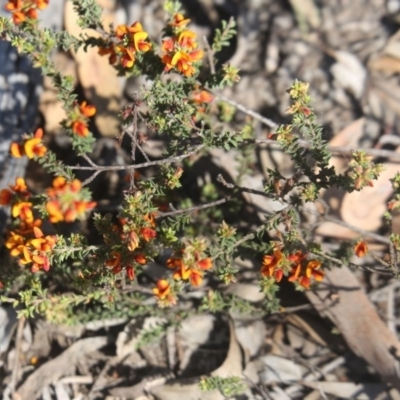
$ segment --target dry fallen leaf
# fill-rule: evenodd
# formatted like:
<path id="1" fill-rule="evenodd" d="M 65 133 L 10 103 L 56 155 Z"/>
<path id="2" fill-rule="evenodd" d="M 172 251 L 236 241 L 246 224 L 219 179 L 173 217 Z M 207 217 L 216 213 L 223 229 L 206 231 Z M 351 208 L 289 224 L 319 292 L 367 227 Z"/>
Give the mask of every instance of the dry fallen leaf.
<path id="1" fill-rule="evenodd" d="M 79 361 L 88 354 L 99 349 L 107 344 L 107 336 L 83 338 L 72 345 L 60 355 L 45 363 L 32 373 L 20 387 L 17 392 L 21 400 L 34 400 L 38 398 L 45 387 L 58 380 L 63 376 L 72 375 L 75 371 L 76 366 Z"/>
<path id="2" fill-rule="evenodd" d="M 326 271 L 325 284 L 321 284 L 313 291 L 307 291 L 306 295 L 322 317 L 328 317 L 335 324 L 350 348 L 357 355 L 365 359 L 381 376 L 384 381 L 392 384 L 395 388 L 400 389 L 400 365 L 399 361 L 400 349 L 400 343 L 379 317 L 375 309 L 363 290 L 354 274 L 345 266 Z"/>

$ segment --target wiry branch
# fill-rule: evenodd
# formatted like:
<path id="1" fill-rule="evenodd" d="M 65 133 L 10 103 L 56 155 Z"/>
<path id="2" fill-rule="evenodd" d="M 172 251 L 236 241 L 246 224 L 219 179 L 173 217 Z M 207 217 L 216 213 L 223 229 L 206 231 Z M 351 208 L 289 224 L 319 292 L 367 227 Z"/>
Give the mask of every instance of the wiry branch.
<path id="1" fill-rule="evenodd" d="M 202 144 L 190 151 L 188 153 L 160 160 L 146 162 L 132 165 L 118 166 L 102 166 L 92 163 L 93 166 L 69 166 L 67 167 L 73 170 L 86 170 L 99 171 L 101 172 L 106 171 L 127 170 L 131 170 L 144 168 L 152 166 L 158 166 L 180 161 L 191 156 L 191 155 L 195 154 L 202 149 L 206 145 Z"/>
<path id="2" fill-rule="evenodd" d="M 280 125 L 254 111 L 247 108 L 243 105 L 232 100 L 220 94 L 213 92 L 215 96 L 233 106 L 240 111 L 252 117 L 275 131 Z M 389 158 L 391 162 L 400 162 L 400 153 L 395 151 L 380 149 L 362 149 L 365 153 L 374 157 L 382 157 Z M 356 149 L 348 146 L 328 146 L 327 149 L 333 154 L 339 156 L 351 156 Z M 251 140 L 252 139 L 246 141 L 246 143 L 266 144 L 270 145 L 279 150 L 282 150 L 275 140 L 267 139 L 257 139 Z M 301 147 L 308 148 L 310 147 L 310 143 L 299 138 L 298 143 Z"/>
<path id="3" fill-rule="evenodd" d="M 180 214 L 196 212 L 202 210 L 217 206 L 226 203 L 232 198 L 228 196 L 219 200 L 198 206 L 194 206 L 189 208 L 170 211 L 171 212 L 157 213 L 156 218 L 160 218 L 164 217 L 180 215 Z"/>

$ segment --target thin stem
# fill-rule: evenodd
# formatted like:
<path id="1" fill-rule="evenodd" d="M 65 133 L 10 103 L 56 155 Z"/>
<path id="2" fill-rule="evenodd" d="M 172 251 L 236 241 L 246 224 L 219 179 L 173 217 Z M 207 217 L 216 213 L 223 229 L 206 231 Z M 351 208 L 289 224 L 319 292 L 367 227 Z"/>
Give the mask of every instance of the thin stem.
<path id="1" fill-rule="evenodd" d="M 145 168 L 151 166 L 158 166 L 171 163 L 177 162 L 189 157 L 194 154 L 201 150 L 205 145 L 201 144 L 191 151 L 185 154 L 177 156 L 171 157 L 161 160 L 151 161 L 133 165 L 119 166 L 100 166 L 96 164 L 90 167 L 86 166 L 67 166 L 73 170 L 93 170 L 102 172 L 105 171 L 128 170 Z"/>
<path id="2" fill-rule="evenodd" d="M 205 46 L 207 56 L 210 66 L 210 71 L 212 75 L 215 75 L 216 72 L 214 60 L 214 53 L 212 49 L 211 48 L 206 36 L 203 36 L 204 48 Z"/>
<path id="3" fill-rule="evenodd" d="M 219 200 L 202 205 L 188 208 L 185 209 L 175 210 L 169 212 L 161 213 L 156 214 L 156 218 L 160 218 L 164 217 L 171 216 L 179 215 L 185 213 L 189 213 L 198 211 L 206 209 L 223 204 L 229 201 L 232 198 L 228 196 Z"/>
<path id="4" fill-rule="evenodd" d="M 221 94 L 213 92 L 214 95 L 218 98 L 224 101 L 233 106 L 239 110 L 263 123 L 265 125 L 273 129 L 277 129 L 279 125 L 273 121 L 260 115 L 261 114 L 257 113 L 238 103 Z"/>
<path id="5" fill-rule="evenodd" d="M 226 182 L 226 181 L 220 173 L 217 177 L 217 181 L 219 182 L 225 187 L 229 189 L 235 189 L 239 191 L 240 192 L 244 192 L 258 195 L 266 197 L 271 197 L 266 193 L 258 190 L 245 187 L 242 187 L 235 184 Z"/>
<path id="6" fill-rule="evenodd" d="M 378 242 L 389 245 L 391 241 L 387 238 L 381 235 L 370 232 L 367 231 L 347 223 L 336 218 L 329 216 L 325 215 L 321 217 L 323 217 L 324 221 L 332 222 L 336 224 L 350 229 L 353 231 L 358 233 L 364 237 L 369 237 L 377 241 Z"/>

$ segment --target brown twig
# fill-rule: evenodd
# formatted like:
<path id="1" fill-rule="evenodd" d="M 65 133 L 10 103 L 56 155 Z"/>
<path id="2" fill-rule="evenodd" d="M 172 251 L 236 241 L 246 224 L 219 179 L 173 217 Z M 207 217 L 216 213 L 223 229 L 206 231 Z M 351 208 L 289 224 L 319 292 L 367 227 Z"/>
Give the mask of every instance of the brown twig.
<path id="1" fill-rule="evenodd" d="M 277 129 L 279 125 L 273 121 L 260 115 L 261 114 L 257 113 L 238 103 L 219 93 L 213 92 L 214 95 L 218 98 L 226 102 L 234 107 L 239 110 L 259 121 L 265 125 L 273 129 Z"/>
<path id="2" fill-rule="evenodd" d="M 159 213 L 157 214 L 156 218 L 160 218 L 164 217 L 173 216 L 186 213 L 190 213 L 206 209 L 220 205 L 226 203 L 232 198 L 229 196 L 226 197 L 216 201 L 205 204 L 204 205 L 196 206 L 184 209 L 174 210 L 169 212 Z"/>
<path id="3" fill-rule="evenodd" d="M 382 243 L 388 245 L 390 244 L 390 240 L 387 238 L 381 235 L 371 232 L 365 230 L 354 226 L 338 219 L 334 217 L 326 215 L 322 215 L 324 221 L 326 221 L 331 222 L 336 224 L 347 228 L 353 231 L 358 233 L 364 237 L 368 237 L 375 240 L 380 243 Z"/>
<path id="4" fill-rule="evenodd" d="M 243 105 L 234 101 L 223 95 L 215 92 L 213 93 L 216 97 L 235 107 L 235 108 L 252 117 L 273 130 L 276 130 L 280 125 L 272 120 L 265 117 L 254 111 L 249 109 Z M 395 151 L 380 149 L 361 149 L 367 154 L 376 157 L 389 158 L 391 162 L 400 162 L 400 153 Z M 328 150 L 333 154 L 341 156 L 349 156 L 357 149 L 347 146 L 328 146 Z M 261 144 L 274 145 L 279 150 L 281 149 L 275 140 L 267 139 L 255 139 L 246 141 L 247 143 L 250 142 Z M 310 147 L 310 143 L 301 139 L 297 141 L 301 147 L 308 148 Z"/>
<path id="5" fill-rule="evenodd" d="M 400 162 L 400 153 L 391 150 L 377 149 L 361 149 L 367 154 L 376 157 L 388 158 L 390 162 Z M 328 151 L 337 156 L 351 156 L 355 151 L 360 150 L 347 146 L 327 146 Z M 257 144 L 265 144 L 274 146 L 274 149 L 281 149 L 275 140 L 267 139 L 255 139 L 247 141 L 247 142 L 251 141 Z M 304 140 L 299 139 L 298 144 L 302 147 L 306 149 L 310 147 L 310 143 Z"/>
<path id="6" fill-rule="evenodd" d="M 99 172 L 108 171 L 127 170 L 131 170 L 145 168 L 151 166 L 158 166 L 171 163 L 180 161 L 191 156 L 201 150 L 205 145 L 201 144 L 194 149 L 185 154 L 177 156 L 171 157 L 165 159 L 147 162 L 137 164 L 133 165 L 117 166 L 101 166 L 93 163 L 93 166 L 69 166 L 67 167 L 73 170 L 82 170 L 101 171 Z"/>
<path id="7" fill-rule="evenodd" d="M 259 190 L 254 189 L 240 186 L 235 184 L 226 182 L 226 181 L 220 173 L 217 177 L 217 181 L 219 182 L 225 187 L 229 189 L 235 189 L 239 191 L 240 192 L 244 192 L 258 195 L 266 197 L 270 197 L 268 194 Z"/>

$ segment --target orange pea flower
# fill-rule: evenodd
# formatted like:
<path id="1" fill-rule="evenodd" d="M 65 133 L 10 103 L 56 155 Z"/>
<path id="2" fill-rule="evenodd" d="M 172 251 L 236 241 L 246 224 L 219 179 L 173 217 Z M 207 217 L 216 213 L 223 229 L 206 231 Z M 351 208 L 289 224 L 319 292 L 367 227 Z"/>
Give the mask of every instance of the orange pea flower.
<path id="1" fill-rule="evenodd" d="M 195 68 L 192 65 L 192 63 L 198 61 L 203 57 L 204 53 L 202 50 L 195 50 L 190 53 L 187 53 L 183 51 L 179 51 L 175 53 L 170 62 L 171 66 L 176 68 L 179 72 L 188 77 L 193 76 L 195 72 Z"/>
<path id="2" fill-rule="evenodd" d="M 90 117 L 94 116 L 96 112 L 96 108 L 92 105 L 88 105 L 86 101 L 83 101 L 79 107 L 79 109 L 82 115 L 83 115 L 86 117 Z"/>
<path id="3" fill-rule="evenodd" d="M 33 222 L 34 220 L 32 208 L 32 203 L 23 201 L 17 203 L 13 205 L 11 212 L 12 216 L 15 218 L 19 218 L 29 223 Z"/>
<path id="4" fill-rule="evenodd" d="M 86 122 L 82 121 L 74 121 L 72 125 L 72 131 L 77 135 L 81 137 L 85 137 L 89 135 L 89 130 L 87 125 Z"/>
<path id="5" fill-rule="evenodd" d="M 49 0 L 33 0 L 33 1 L 38 9 L 42 10 L 46 8 L 48 6 L 49 2 Z"/>
<path id="6" fill-rule="evenodd" d="M 129 47 L 119 46 L 118 45 L 117 50 L 121 55 L 121 61 L 120 59 L 121 65 L 125 68 L 132 68 L 135 62 L 135 56 L 134 49 Z"/>
<path id="7" fill-rule="evenodd" d="M 12 256 L 18 256 L 21 252 L 21 246 L 23 246 L 25 242 L 24 238 L 20 235 L 13 232 L 10 232 L 10 234 L 5 243 L 6 248 L 10 250 L 11 257 Z"/>
<path id="8" fill-rule="evenodd" d="M 81 104 L 76 106 L 71 117 L 71 121 L 70 125 L 73 132 L 77 135 L 81 137 L 85 137 L 89 135 L 89 132 L 87 118 L 91 117 L 96 114 L 96 109 L 93 105 L 88 105 L 86 101 L 83 101 Z"/>
<path id="9" fill-rule="evenodd" d="M 13 197 L 13 193 L 8 189 L 2 189 L 0 192 L 0 205 L 4 206 L 9 205 Z"/>
<path id="10" fill-rule="evenodd" d="M 303 262 L 305 259 L 305 255 L 299 251 L 292 255 L 287 258 L 295 263 L 289 275 L 288 281 L 293 282 L 298 282 L 302 286 L 307 289 L 309 288 L 312 280 L 313 279 L 317 281 L 322 281 L 325 275 L 323 271 L 320 270 L 321 262 L 317 260 L 313 260 Z"/>
<path id="11" fill-rule="evenodd" d="M 197 48 L 198 44 L 195 39 L 196 39 L 197 35 L 196 33 L 189 30 L 184 30 L 178 35 L 177 42 L 179 46 L 184 48 L 189 51 L 193 50 Z"/>
<path id="12" fill-rule="evenodd" d="M 126 269 L 126 274 L 128 278 L 128 279 L 133 280 L 135 277 L 135 271 L 133 267 L 131 266 L 127 266 Z"/>
<path id="13" fill-rule="evenodd" d="M 191 285 L 196 287 L 200 286 L 203 280 L 203 271 L 200 271 L 193 269 L 192 268 L 189 278 Z"/>
<path id="14" fill-rule="evenodd" d="M 136 262 L 141 265 L 145 265 L 147 262 L 147 260 L 144 254 L 140 253 L 138 255 L 137 253 L 134 257 L 135 262 Z"/>
<path id="15" fill-rule="evenodd" d="M 193 93 L 192 98 L 193 101 L 198 104 L 209 103 L 213 101 L 214 100 L 214 96 L 209 92 L 205 90 L 200 90 L 202 91 L 197 91 Z"/>
<path id="16" fill-rule="evenodd" d="M 212 259 L 210 258 L 204 258 L 206 259 L 202 259 L 197 262 L 198 265 L 201 270 L 207 270 L 211 268 L 212 268 Z"/>
<path id="17" fill-rule="evenodd" d="M 143 239 L 148 242 L 149 241 L 155 238 L 157 234 L 155 230 L 151 228 L 147 227 L 140 229 L 140 233 Z"/>
<path id="18" fill-rule="evenodd" d="M 106 266 L 114 268 L 119 267 L 121 267 L 121 254 L 118 252 L 114 252 L 116 251 L 110 253 L 112 257 L 105 262 Z"/>
<path id="19" fill-rule="evenodd" d="M 166 299 L 169 294 L 171 293 L 171 289 L 170 285 L 168 281 L 164 279 L 162 279 L 157 281 L 156 286 L 152 291 L 157 298 L 161 300 Z"/>
<path id="20" fill-rule="evenodd" d="M 10 188 L 16 193 L 23 194 L 26 194 L 28 190 L 26 183 L 24 179 L 25 178 L 17 177 L 16 180 L 15 184 L 11 186 L 10 184 Z"/>
<path id="21" fill-rule="evenodd" d="M 176 269 L 173 274 L 173 279 L 176 280 L 182 280 L 186 281 L 187 280 L 191 277 L 193 270 L 190 269 L 183 265 L 182 266 Z"/>
<path id="22" fill-rule="evenodd" d="M 96 202 L 82 200 L 80 192 L 82 185 L 79 180 L 75 179 L 71 182 L 67 182 L 65 178 L 61 177 L 56 177 L 53 181 L 52 187 L 46 190 L 49 200 L 46 204 L 46 209 L 49 214 L 49 218 L 52 223 L 55 223 L 63 221 L 68 222 L 72 222 L 83 217 L 87 210 L 89 210 L 96 206 Z"/>
<path id="23" fill-rule="evenodd" d="M 36 156 L 41 157 L 47 152 L 47 148 L 42 144 L 43 130 L 40 128 L 36 130 L 36 131 L 33 137 L 28 139 L 22 144 L 16 143 L 14 142 L 11 144 L 10 151 L 13 157 L 20 158 L 26 155 L 30 160 Z"/>
<path id="24" fill-rule="evenodd" d="M 186 26 L 191 20 L 187 18 L 185 18 L 183 14 L 179 13 L 178 13 L 173 16 L 173 21 L 168 24 L 168 25 L 181 28 Z"/>
<path id="25" fill-rule="evenodd" d="M 162 38 L 162 46 L 161 48 L 162 52 L 173 52 L 174 50 L 175 41 L 174 41 L 172 37 Z"/>
<path id="26" fill-rule="evenodd" d="M 128 243 L 127 247 L 130 251 L 134 251 L 139 245 L 139 237 L 136 232 L 132 231 L 128 233 Z"/>
<path id="27" fill-rule="evenodd" d="M 35 236 L 35 239 L 30 240 L 30 244 L 37 250 L 44 252 L 50 251 L 55 245 L 56 244 L 56 240 L 54 236 L 50 236 L 50 235 L 45 236 L 40 228 L 36 227 L 33 227 L 33 232 Z"/>
<path id="28" fill-rule="evenodd" d="M 64 220 L 64 216 L 62 212 L 61 213 L 60 205 L 58 201 L 50 201 L 46 203 L 46 210 L 49 214 L 49 218 L 50 222 L 55 223 L 56 223 L 60 222 Z"/>
<path id="29" fill-rule="evenodd" d="M 133 41 L 135 50 L 139 52 L 146 52 L 150 50 L 151 48 L 151 43 L 145 41 L 146 38 L 147 40 L 148 34 L 148 33 L 143 31 L 139 31 L 139 32 L 133 34 Z"/>
<path id="30" fill-rule="evenodd" d="M 172 257 L 167 260 L 166 264 L 168 268 L 181 268 L 183 264 L 183 263 L 182 259 L 178 258 L 177 258 Z"/>
<path id="31" fill-rule="evenodd" d="M 7 205 L 11 202 L 13 195 L 12 191 L 13 192 L 19 195 L 19 197 L 28 198 L 29 194 L 27 186 L 24 179 L 20 177 L 17 177 L 14 185 L 8 185 L 11 190 L 7 189 L 2 189 L 0 192 L 0 205 Z"/>
<path id="32" fill-rule="evenodd" d="M 360 258 L 364 257 L 368 251 L 368 246 L 366 242 L 364 241 L 360 241 L 355 245 L 354 250 L 356 255 Z"/>
<path id="33" fill-rule="evenodd" d="M 152 47 L 151 43 L 147 42 L 148 33 L 144 31 L 142 26 L 138 21 L 129 26 L 125 25 L 119 25 L 115 30 L 115 37 L 118 39 L 116 44 L 110 44 L 100 49 L 99 54 L 110 54 L 109 58 L 110 64 L 115 64 L 119 56 L 119 61 L 124 68 L 132 68 L 136 60 L 136 53 L 143 53 L 149 51 Z"/>
<path id="34" fill-rule="evenodd" d="M 15 24 L 19 24 L 23 22 L 28 18 L 35 19 L 37 18 L 37 9 L 41 10 L 47 7 L 49 0 L 31 0 L 27 2 L 22 0 L 9 0 L 5 7 L 6 10 L 12 12 L 12 17 Z"/>
<path id="35" fill-rule="evenodd" d="M 264 255 L 261 270 L 261 275 L 269 277 L 274 277 L 277 282 L 281 280 L 283 276 L 283 271 L 278 267 L 284 258 L 284 256 L 280 249 L 276 248 L 273 252 L 273 255 Z"/>

